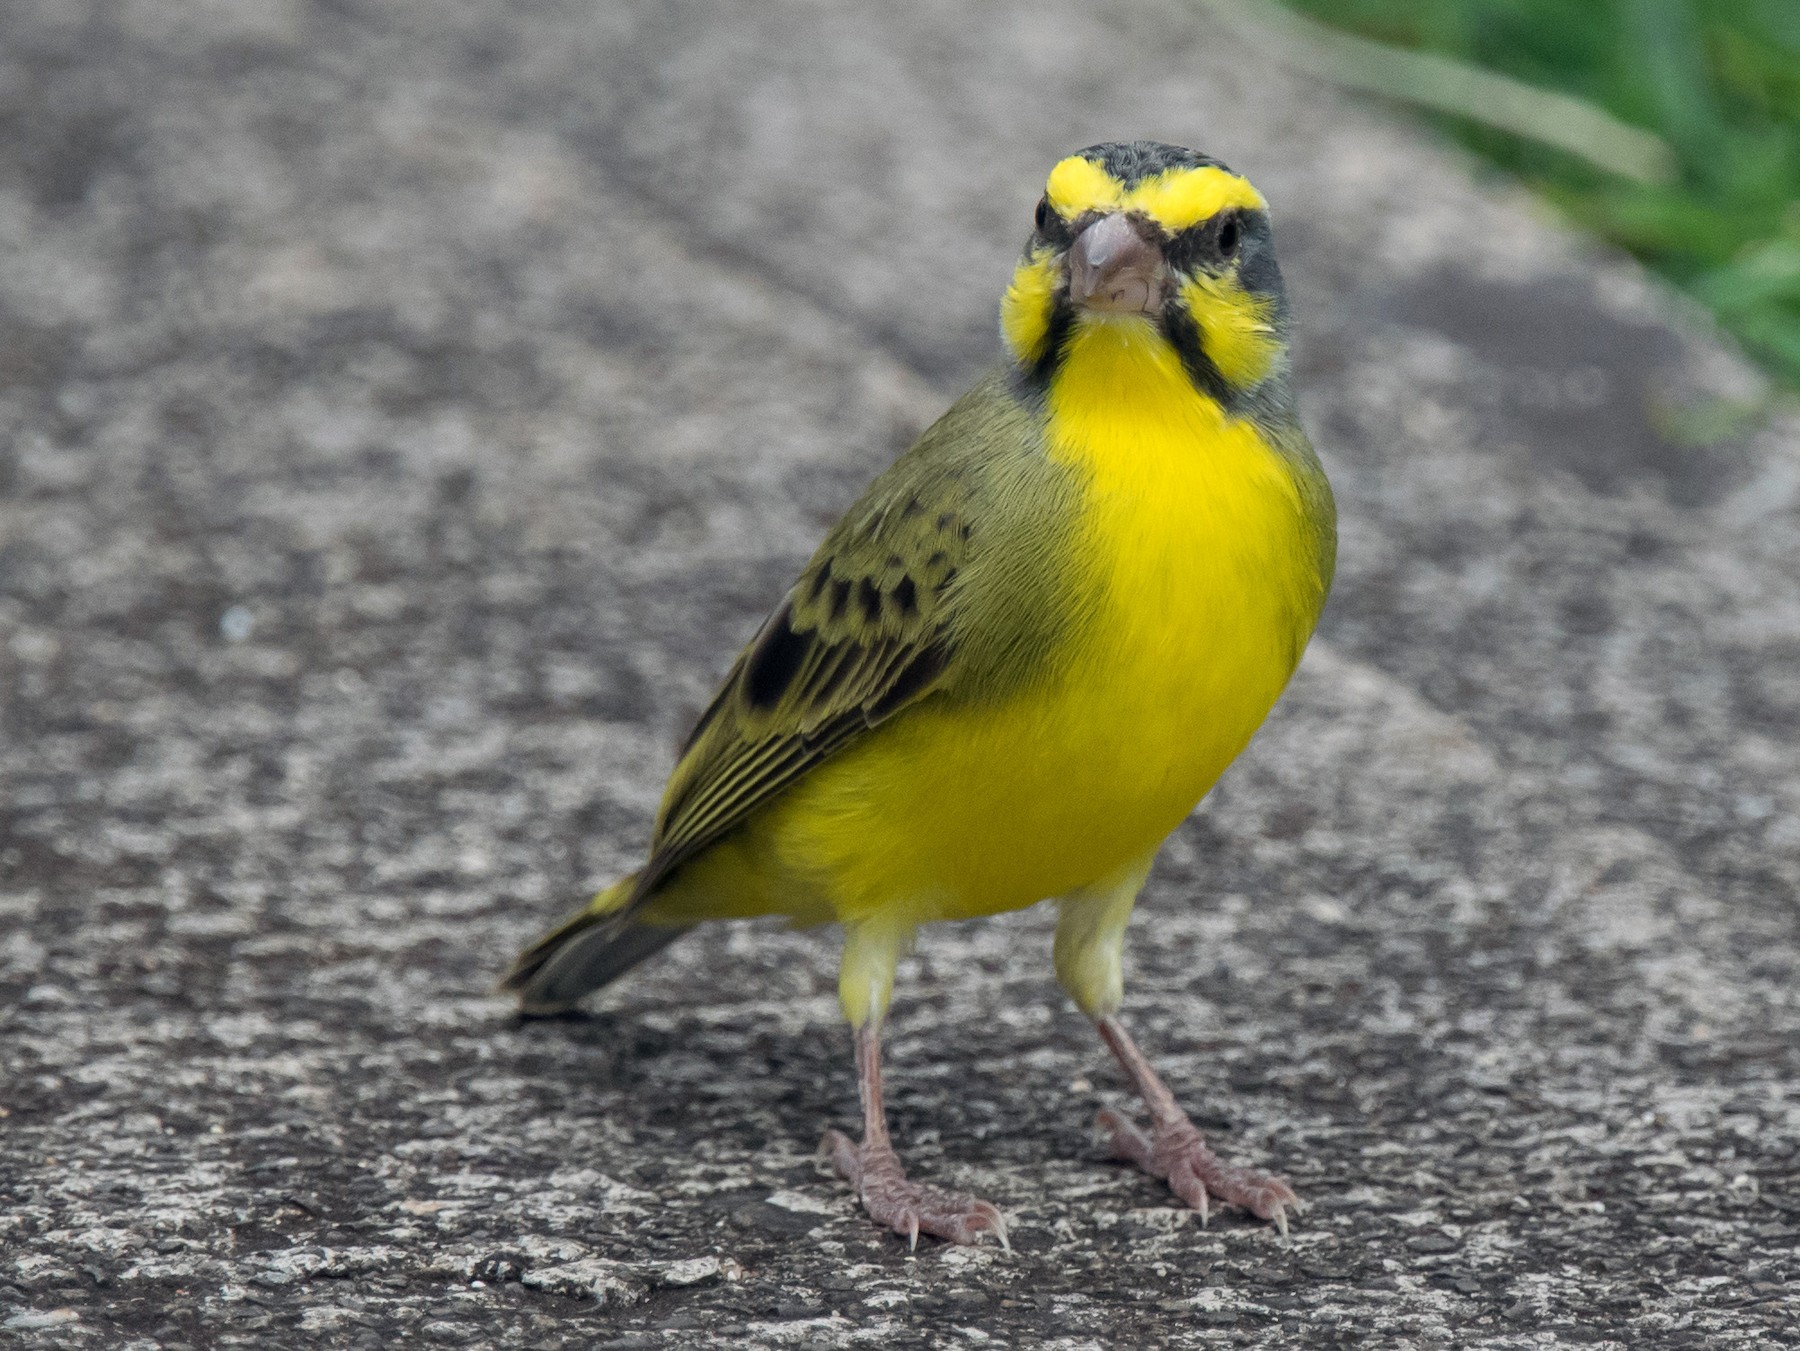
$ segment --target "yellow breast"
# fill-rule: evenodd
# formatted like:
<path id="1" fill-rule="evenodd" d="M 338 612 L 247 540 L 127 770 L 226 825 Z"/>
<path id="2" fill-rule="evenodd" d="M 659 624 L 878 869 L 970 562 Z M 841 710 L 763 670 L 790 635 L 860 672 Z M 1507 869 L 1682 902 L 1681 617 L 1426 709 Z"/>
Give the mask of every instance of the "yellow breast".
<path id="1" fill-rule="evenodd" d="M 965 917 L 1021 907 L 1095 881 L 1146 855 L 1187 815 L 1250 738 L 1287 681 L 1317 615 L 1322 589 L 1306 544 L 1301 502 L 1288 466 L 1249 424 L 1230 420 L 1189 382 L 1174 353 L 1142 322 L 1096 324 L 1074 338 L 1048 406 L 1048 449 L 1087 483 L 1069 595 L 1069 638 L 1045 675 L 1000 706 L 923 705 L 814 773 L 771 812 L 757 846 L 780 858 L 783 872 L 815 874 L 839 918 L 903 911 L 909 921 Z"/>
<path id="2" fill-rule="evenodd" d="M 1089 485 L 1084 548 L 1098 599 L 1069 687 L 1067 713 L 1071 723 L 1086 723 L 1097 762 L 1118 770 L 1117 785 L 1106 796 L 1160 838 L 1187 814 L 1251 737 L 1289 678 L 1318 615 L 1322 592 L 1294 472 L 1250 422 L 1232 419 L 1191 384 L 1174 353 L 1145 322 L 1094 323 L 1077 334 L 1051 398 L 1051 454 L 1083 470 Z"/>

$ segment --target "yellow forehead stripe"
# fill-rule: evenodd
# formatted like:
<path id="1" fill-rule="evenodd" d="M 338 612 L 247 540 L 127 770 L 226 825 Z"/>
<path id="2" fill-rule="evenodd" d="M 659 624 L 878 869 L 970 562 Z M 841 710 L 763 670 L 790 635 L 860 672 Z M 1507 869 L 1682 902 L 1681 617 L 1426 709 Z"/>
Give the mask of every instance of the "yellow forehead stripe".
<path id="1" fill-rule="evenodd" d="M 1071 219 L 1088 210 L 1107 211 L 1118 209 L 1123 199 L 1123 190 L 1119 182 L 1094 162 L 1079 156 L 1071 156 L 1058 163 L 1053 169 L 1046 183 L 1046 193 L 1053 207 L 1066 219 Z"/>
<path id="2" fill-rule="evenodd" d="M 1218 167 L 1172 168 L 1142 181 L 1128 192 L 1098 164 L 1076 155 L 1059 162 L 1049 176 L 1045 189 L 1052 206 L 1067 220 L 1086 212 L 1139 211 L 1173 233 L 1201 223 L 1225 208 L 1266 209 L 1266 199 L 1246 180 Z"/>
<path id="3" fill-rule="evenodd" d="M 1216 167 L 1206 166 L 1192 169 L 1172 169 L 1143 181 L 1126 196 L 1124 204 L 1127 210 L 1139 210 L 1171 232 L 1178 232 L 1209 219 L 1220 211 L 1230 208 L 1265 210 L 1266 202 L 1259 192 L 1245 179 Z"/>

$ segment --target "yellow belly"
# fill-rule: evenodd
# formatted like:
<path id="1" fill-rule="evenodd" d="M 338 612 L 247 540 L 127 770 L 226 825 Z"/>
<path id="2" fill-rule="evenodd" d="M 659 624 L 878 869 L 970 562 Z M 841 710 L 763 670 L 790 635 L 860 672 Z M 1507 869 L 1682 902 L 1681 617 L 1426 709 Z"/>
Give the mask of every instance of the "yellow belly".
<path id="1" fill-rule="evenodd" d="M 692 912 L 670 895 L 668 915 L 787 913 L 803 922 L 888 916 L 903 923 L 969 917 L 1019 908 L 1100 880 L 1148 854 L 1192 810 L 1262 722 L 1287 680 L 1317 616 L 1322 591 L 1290 470 L 1248 424 L 1223 420 L 1214 404 L 1190 401 L 1172 408 L 1139 402 L 1140 423 L 1109 407 L 1093 435 L 1075 406 L 1052 420 L 1052 453 L 1079 468 L 1088 483 L 1082 519 L 1074 535 L 1069 637 L 1042 677 L 999 705 L 933 700 L 908 711 L 814 771 L 691 871 Z"/>

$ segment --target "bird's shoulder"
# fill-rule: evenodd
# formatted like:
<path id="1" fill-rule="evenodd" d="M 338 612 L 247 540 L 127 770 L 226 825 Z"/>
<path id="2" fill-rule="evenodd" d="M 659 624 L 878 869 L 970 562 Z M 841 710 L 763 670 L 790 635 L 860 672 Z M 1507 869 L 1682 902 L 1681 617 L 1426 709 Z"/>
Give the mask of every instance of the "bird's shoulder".
<path id="1" fill-rule="evenodd" d="M 906 708 L 936 694 L 986 683 L 1031 662 L 1031 629 L 1044 627 L 1048 608 L 1040 591 L 1051 572 L 1039 555 L 1050 553 L 1067 477 L 1042 454 L 1042 416 L 998 374 L 982 380 L 877 478 L 836 524 L 734 666 L 686 742 L 664 794 L 649 872 L 661 875 L 729 831 L 803 774 Z"/>

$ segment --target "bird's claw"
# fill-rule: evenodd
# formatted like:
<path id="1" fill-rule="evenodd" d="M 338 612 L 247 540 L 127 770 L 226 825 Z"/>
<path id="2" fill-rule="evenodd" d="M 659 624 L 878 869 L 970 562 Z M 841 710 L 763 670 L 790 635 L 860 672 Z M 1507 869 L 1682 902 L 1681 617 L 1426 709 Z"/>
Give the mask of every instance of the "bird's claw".
<path id="1" fill-rule="evenodd" d="M 857 1192 L 869 1217 L 908 1239 L 909 1250 L 915 1250 L 921 1232 L 962 1244 L 976 1244 L 984 1233 L 991 1233 L 1004 1251 L 1010 1252 L 1009 1232 L 1001 1211 L 986 1201 L 909 1180 L 891 1146 L 858 1144 L 837 1130 L 830 1130 L 821 1142 L 820 1153 Z"/>
<path id="2" fill-rule="evenodd" d="M 1285 1179 L 1256 1169 L 1224 1164 L 1184 1115 L 1154 1124 L 1148 1136 L 1133 1120 L 1110 1108 L 1099 1112 L 1095 1125 L 1106 1134 L 1115 1153 L 1151 1175 L 1164 1179 L 1177 1197 L 1199 1213 L 1203 1227 L 1209 1221 L 1211 1197 L 1249 1211 L 1261 1219 L 1272 1222 L 1284 1238 L 1288 1233 L 1288 1212 L 1303 1209 L 1298 1197 Z"/>

